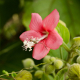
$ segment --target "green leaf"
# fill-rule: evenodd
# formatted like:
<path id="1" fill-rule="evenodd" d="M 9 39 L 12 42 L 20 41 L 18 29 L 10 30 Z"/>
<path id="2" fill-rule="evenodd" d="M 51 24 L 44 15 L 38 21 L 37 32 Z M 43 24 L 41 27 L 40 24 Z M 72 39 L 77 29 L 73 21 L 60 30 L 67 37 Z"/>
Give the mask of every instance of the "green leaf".
<path id="1" fill-rule="evenodd" d="M 43 73 L 41 80 L 54 80 L 54 78 L 52 76 L 45 73 Z"/>
<path id="2" fill-rule="evenodd" d="M 65 79 L 64 75 L 67 71 L 69 69 L 65 68 L 63 69 L 61 69 L 57 74 L 55 78 L 55 80 L 65 80 L 64 77 Z"/>
<path id="3" fill-rule="evenodd" d="M 60 53 L 59 47 L 58 49 L 54 50 L 50 49 L 49 53 L 48 54 L 48 55 L 56 57 L 61 58 Z"/>
<path id="4" fill-rule="evenodd" d="M 29 26 L 31 19 L 31 13 L 34 12 L 32 6 L 32 2 L 30 1 L 25 1 L 24 10 L 25 12 L 22 17 L 22 22 L 24 26 L 25 26 L 27 30 L 29 30 Z M 26 9 L 27 7 L 27 11 Z"/>
<path id="5" fill-rule="evenodd" d="M 63 22 L 59 22 L 56 28 L 57 31 L 63 39 L 64 42 L 67 43 L 68 43 L 70 38 L 70 34 L 68 28 L 63 24 L 61 23 Z"/>
<path id="6" fill-rule="evenodd" d="M 54 78 L 50 75 L 48 75 L 48 76 L 50 80 L 54 80 Z"/>
<path id="7" fill-rule="evenodd" d="M 68 52 L 62 47 L 62 54 L 61 56 L 60 49 L 61 48 L 59 48 L 55 50 L 50 50 L 48 54 L 48 55 L 60 58 L 64 60 L 67 60 L 68 56 Z"/>
<path id="8" fill-rule="evenodd" d="M 50 80 L 48 76 L 48 74 L 44 73 L 43 74 L 41 80 Z"/>

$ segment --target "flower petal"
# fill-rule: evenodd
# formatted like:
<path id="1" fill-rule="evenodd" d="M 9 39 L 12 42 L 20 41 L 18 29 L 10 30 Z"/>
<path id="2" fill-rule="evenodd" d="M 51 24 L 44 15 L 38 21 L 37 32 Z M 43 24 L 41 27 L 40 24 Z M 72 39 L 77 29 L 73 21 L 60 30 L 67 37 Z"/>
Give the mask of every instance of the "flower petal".
<path id="1" fill-rule="evenodd" d="M 54 50 L 59 48 L 60 44 L 61 46 L 63 42 L 63 40 L 59 34 L 54 30 L 51 32 L 50 32 L 46 40 L 46 45 L 50 48 Z"/>
<path id="2" fill-rule="evenodd" d="M 19 38 L 20 38 L 21 41 L 33 39 L 31 38 L 40 38 L 41 36 L 41 34 L 33 30 L 29 30 L 31 31 L 26 31 L 21 34 Z"/>
<path id="3" fill-rule="evenodd" d="M 41 32 L 43 29 L 42 24 L 42 20 L 41 16 L 37 13 L 32 13 L 32 16 L 31 21 L 29 26 L 30 28 L 30 30 L 34 30 L 38 32 Z"/>
<path id="4" fill-rule="evenodd" d="M 43 27 L 48 31 L 52 31 L 57 25 L 59 21 L 59 14 L 57 10 L 56 9 L 52 11 L 43 21 Z"/>
<path id="5" fill-rule="evenodd" d="M 33 53 L 33 55 L 32 55 L 34 59 L 39 60 L 46 56 L 48 53 L 50 49 L 51 48 L 46 47 L 44 41 L 42 41 L 40 42 L 34 46 Z"/>

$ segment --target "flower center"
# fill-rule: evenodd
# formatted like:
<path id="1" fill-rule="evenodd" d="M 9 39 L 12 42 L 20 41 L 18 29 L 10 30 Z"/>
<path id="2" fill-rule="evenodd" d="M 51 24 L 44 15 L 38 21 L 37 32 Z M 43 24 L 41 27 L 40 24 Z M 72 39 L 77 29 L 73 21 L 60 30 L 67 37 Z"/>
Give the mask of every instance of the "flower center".
<path id="1" fill-rule="evenodd" d="M 24 40 L 23 44 L 22 48 L 23 47 L 26 52 L 29 47 L 29 51 L 32 51 L 32 47 L 39 42 L 44 39 L 49 35 L 47 34 L 45 35 L 44 35 L 40 38 L 33 38 L 33 36 L 30 40 L 29 38 L 29 42 L 27 37 L 27 40 Z"/>

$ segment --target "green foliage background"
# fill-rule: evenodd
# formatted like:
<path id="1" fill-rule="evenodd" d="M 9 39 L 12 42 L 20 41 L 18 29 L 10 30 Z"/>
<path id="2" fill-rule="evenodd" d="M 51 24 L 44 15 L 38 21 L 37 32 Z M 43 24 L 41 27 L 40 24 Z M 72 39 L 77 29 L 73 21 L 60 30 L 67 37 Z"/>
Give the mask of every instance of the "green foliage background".
<path id="1" fill-rule="evenodd" d="M 60 16 L 60 20 L 64 21 L 66 24 L 69 30 L 71 35 L 70 38 L 72 39 L 73 37 L 80 36 L 80 0 L 0 0 L 0 74 L 2 74 L 2 70 L 4 69 L 10 72 L 13 71 L 17 71 L 23 68 L 22 61 L 21 63 L 22 59 L 24 59 L 30 57 L 32 58 L 32 52 L 24 51 L 23 50 L 21 46 L 23 45 L 21 41 L 19 40 L 19 36 L 23 31 L 28 30 L 29 30 L 29 25 L 31 18 L 31 13 L 39 13 L 42 17 L 43 19 L 55 9 L 57 9 L 59 12 Z M 51 56 L 55 56 L 61 58 L 59 51 L 59 49 L 57 50 L 48 52 Z M 63 48 L 63 52 L 64 54 L 63 59 L 66 59 L 67 51 L 66 53 L 64 49 Z M 41 61 L 36 61 L 35 59 L 35 63 L 38 64 L 42 61 L 40 60 Z M 16 19 L 17 17 L 17 21 Z"/>

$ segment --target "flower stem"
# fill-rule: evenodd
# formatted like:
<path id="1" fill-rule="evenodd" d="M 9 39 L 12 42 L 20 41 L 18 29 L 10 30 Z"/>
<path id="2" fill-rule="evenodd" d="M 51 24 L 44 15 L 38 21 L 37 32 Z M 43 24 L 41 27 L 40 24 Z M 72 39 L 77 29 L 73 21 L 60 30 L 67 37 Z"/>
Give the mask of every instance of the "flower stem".
<path id="1" fill-rule="evenodd" d="M 35 65 L 34 68 L 37 70 L 39 70 L 39 67 Z"/>
<path id="2" fill-rule="evenodd" d="M 56 74 L 55 73 L 55 69 L 52 74 L 55 79 Z"/>
<path id="3" fill-rule="evenodd" d="M 70 52 L 70 49 L 64 41 L 63 40 L 62 48 L 63 46 L 65 50 L 69 52 Z"/>

